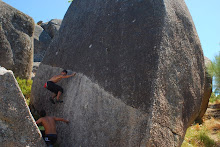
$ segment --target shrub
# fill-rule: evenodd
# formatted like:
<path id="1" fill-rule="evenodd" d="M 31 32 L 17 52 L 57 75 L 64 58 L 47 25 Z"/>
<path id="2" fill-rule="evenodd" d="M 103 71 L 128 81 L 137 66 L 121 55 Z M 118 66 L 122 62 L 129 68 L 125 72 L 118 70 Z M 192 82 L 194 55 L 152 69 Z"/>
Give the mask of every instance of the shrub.
<path id="1" fill-rule="evenodd" d="M 212 93 L 209 100 L 210 103 L 214 103 L 218 101 L 220 101 L 220 95 L 217 95 L 216 97 L 215 93 L 212 92 Z"/>
<path id="2" fill-rule="evenodd" d="M 28 79 L 29 80 L 19 78 L 18 76 L 16 79 L 23 94 L 28 104 L 29 104 L 31 92 L 31 89 L 33 81 Z"/>

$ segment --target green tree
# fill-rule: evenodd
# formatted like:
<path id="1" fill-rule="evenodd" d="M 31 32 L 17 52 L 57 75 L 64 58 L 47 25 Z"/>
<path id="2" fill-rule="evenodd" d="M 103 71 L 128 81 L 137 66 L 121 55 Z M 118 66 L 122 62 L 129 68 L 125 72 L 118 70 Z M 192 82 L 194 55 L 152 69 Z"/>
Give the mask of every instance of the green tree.
<path id="1" fill-rule="evenodd" d="M 216 89 L 216 91 L 220 91 L 220 53 L 219 51 L 219 55 L 215 56 L 215 60 L 212 62 L 208 68 L 208 73 L 213 77 L 214 81 L 214 85 Z"/>

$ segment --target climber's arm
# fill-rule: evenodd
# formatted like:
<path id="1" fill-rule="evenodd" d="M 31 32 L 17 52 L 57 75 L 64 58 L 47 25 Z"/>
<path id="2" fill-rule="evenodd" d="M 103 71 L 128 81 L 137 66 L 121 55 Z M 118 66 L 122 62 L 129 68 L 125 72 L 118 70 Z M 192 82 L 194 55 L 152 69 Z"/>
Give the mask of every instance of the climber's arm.
<path id="1" fill-rule="evenodd" d="M 69 121 L 63 118 L 54 117 L 54 120 L 57 121 L 62 121 L 66 123 L 69 123 Z"/>
<path id="2" fill-rule="evenodd" d="M 37 120 L 36 123 L 37 124 L 43 123 L 42 122 L 42 118 L 41 118 Z"/>
<path id="3" fill-rule="evenodd" d="M 76 75 L 76 73 L 72 73 L 74 74 L 62 76 L 62 78 L 68 78 Z"/>

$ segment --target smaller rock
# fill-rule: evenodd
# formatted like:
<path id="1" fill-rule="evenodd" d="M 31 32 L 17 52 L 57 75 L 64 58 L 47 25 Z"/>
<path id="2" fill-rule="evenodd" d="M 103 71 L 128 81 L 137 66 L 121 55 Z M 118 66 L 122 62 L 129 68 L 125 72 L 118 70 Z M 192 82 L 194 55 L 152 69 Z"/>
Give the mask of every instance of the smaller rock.
<path id="1" fill-rule="evenodd" d="M 32 81 L 35 76 L 41 62 L 34 62 L 33 65 L 32 76 L 31 80 L 32 78 Z"/>
<path id="2" fill-rule="evenodd" d="M 36 147 L 42 147 L 46 146 L 42 138 L 39 130 L 36 125 L 35 121 L 32 116 L 26 103 L 23 95 L 13 74 L 13 72 L 2 67 L 0 67 L 0 105 L 1 103 L 0 110 L 0 146 L 3 147 L 23 147 L 27 146 Z"/>
<path id="3" fill-rule="evenodd" d="M 34 23 L 33 19 L 29 16 L 21 12 L 7 4 L 2 1 L 0 1 L 0 65 L 4 67 L 13 71 L 16 77 L 20 77 L 26 79 L 32 78 L 31 77 L 32 66 L 33 60 L 33 41 Z"/>
<path id="4" fill-rule="evenodd" d="M 32 71 L 35 75 L 37 71 L 41 62 L 34 62 L 33 65 L 33 71 Z"/>
<path id="5" fill-rule="evenodd" d="M 58 32 L 62 22 L 62 19 L 53 19 L 48 22 L 40 24 L 42 25 L 40 26 L 49 34 L 51 38 L 55 38 L 54 37 Z"/>
<path id="6" fill-rule="evenodd" d="M 41 62 L 43 58 L 47 48 L 49 45 L 51 41 L 51 37 L 49 35 L 41 26 L 37 25 L 35 25 L 34 38 L 34 62 Z"/>

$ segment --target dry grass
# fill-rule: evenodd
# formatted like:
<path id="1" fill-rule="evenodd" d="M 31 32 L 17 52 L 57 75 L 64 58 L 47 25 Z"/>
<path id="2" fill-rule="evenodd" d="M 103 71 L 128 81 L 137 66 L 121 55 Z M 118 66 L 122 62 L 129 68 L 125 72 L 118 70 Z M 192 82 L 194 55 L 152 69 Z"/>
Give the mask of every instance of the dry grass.
<path id="1" fill-rule="evenodd" d="M 198 124 L 194 124 L 190 127 L 187 130 L 184 141 L 182 145 L 182 147 L 220 147 L 220 119 L 218 118 L 208 117 L 204 117 L 203 122 L 204 123 L 200 125 Z M 219 106 L 217 104 L 219 104 L 219 101 L 216 101 L 215 105 L 215 106 Z M 220 108 L 216 108 L 214 109 L 218 109 Z"/>
<path id="2" fill-rule="evenodd" d="M 220 146 L 220 120 L 218 119 L 211 118 L 210 120 L 206 120 L 204 121 L 204 125 L 206 126 L 208 130 L 210 130 L 209 136 L 215 141 L 217 146 Z"/>
<path id="3" fill-rule="evenodd" d="M 209 120 L 205 120 L 204 123 L 206 126 L 208 130 L 219 131 L 220 131 L 220 121 L 216 119 L 212 118 Z"/>
<path id="4" fill-rule="evenodd" d="M 211 138 L 210 137 L 208 134 L 209 134 L 209 132 L 205 125 L 202 125 L 196 124 L 188 128 L 186 133 L 184 141 L 182 145 L 182 147 L 186 147 L 190 146 L 195 147 L 215 147 L 216 145 L 215 141 Z"/>

